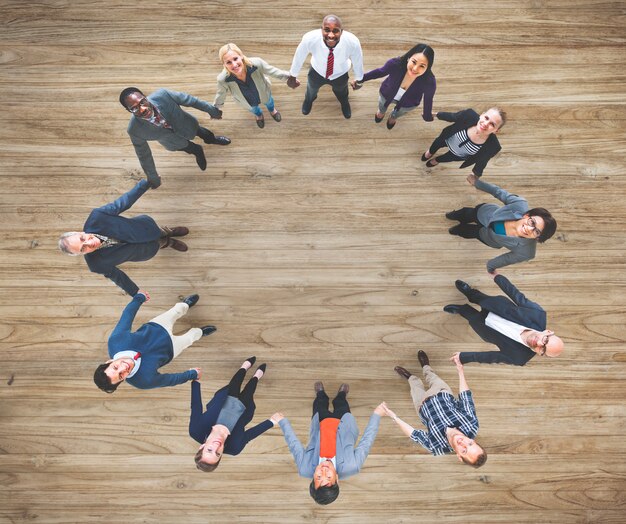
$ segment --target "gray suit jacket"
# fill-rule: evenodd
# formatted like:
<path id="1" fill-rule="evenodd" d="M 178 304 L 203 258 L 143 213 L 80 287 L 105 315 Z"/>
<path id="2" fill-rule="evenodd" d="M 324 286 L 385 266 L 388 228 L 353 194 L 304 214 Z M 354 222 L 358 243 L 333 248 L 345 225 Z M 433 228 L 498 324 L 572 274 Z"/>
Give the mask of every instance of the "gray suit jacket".
<path id="1" fill-rule="evenodd" d="M 337 433 L 336 458 L 336 469 L 340 480 L 347 478 L 359 472 L 369 453 L 371 447 L 376 437 L 379 428 L 380 416 L 375 413 L 372 414 L 359 443 L 355 446 L 359 432 L 355 419 L 351 413 L 346 413 L 341 419 Z M 300 476 L 309 478 L 313 477 L 314 471 L 319 462 L 320 444 L 320 429 L 319 414 L 315 414 L 311 421 L 309 441 L 305 449 L 294 432 L 288 420 L 284 418 L 279 423 L 290 451 L 294 458 Z"/>
<path id="2" fill-rule="evenodd" d="M 488 193 L 503 202 L 505 206 L 499 206 L 495 204 L 483 204 L 478 211 L 478 220 L 483 227 L 479 232 L 480 239 L 487 245 L 494 248 L 505 247 L 511 251 L 487 261 L 487 269 L 491 272 L 496 269 L 512 264 L 529 260 L 535 257 L 537 240 L 519 237 L 511 237 L 496 234 L 489 226 L 495 221 L 520 220 L 529 209 L 528 203 L 525 198 L 510 193 L 496 185 L 485 182 L 479 178 L 475 184 L 476 188 Z"/>
<path id="3" fill-rule="evenodd" d="M 211 104 L 186 93 L 173 91 L 161 88 L 147 97 L 150 102 L 155 105 L 172 129 L 168 129 L 157 126 L 145 120 L 132 116 L 129 123 L 127 130 L 141 165 L 149 180 L 154 180 L 158 175 L 150 148 L 147 142 L 151 140 L 156 140 L 168 150 L 181 150 L 196 136 L 199 126 L 198 120 L 190 114 L 182 110 L 180 106 L 193 107 L 210 115 L 217 118 L 221 112 Z"/>

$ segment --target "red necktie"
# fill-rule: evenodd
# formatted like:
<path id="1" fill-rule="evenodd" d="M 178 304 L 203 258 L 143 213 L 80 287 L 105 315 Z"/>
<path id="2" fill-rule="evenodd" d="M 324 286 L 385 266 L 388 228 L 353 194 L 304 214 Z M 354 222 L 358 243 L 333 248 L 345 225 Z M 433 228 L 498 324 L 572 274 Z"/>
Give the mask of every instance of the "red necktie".
<path id="1" fill-rule="evenodd" d="M 334 48 L 329 48 L 329 53 L 328 57 L 326 73 L 325 77 L 327 80 L 331 76 L 333 72 L 334 62 L 334 56 L 333 52 Z"/>
<path id="2" fill-rule="evenodd" d="M 137 360 L 141 357 L 141 353 L 140 352 L 136 352 L 136 354 L 133 358 L 133 360 Z"/>

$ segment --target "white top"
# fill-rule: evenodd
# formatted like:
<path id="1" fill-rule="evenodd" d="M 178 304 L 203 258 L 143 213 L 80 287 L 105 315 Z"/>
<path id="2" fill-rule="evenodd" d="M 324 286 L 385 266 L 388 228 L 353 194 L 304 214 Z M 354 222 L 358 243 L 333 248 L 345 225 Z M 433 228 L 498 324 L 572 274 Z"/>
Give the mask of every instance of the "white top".
<path id="1" fill-rule="evenodd" d="M 532 329 L 510 321 L 490 312 L 487 316 L 485 320 L 486 325 L 511 339 L 516 341 L 528 347 L 531 347 L 522 340 L 521 335 L 522 331 Z"/>
<path id="2" fill-rule="evenodd" d="M 318 465 L 326 461 L 326 460 L 330 460 L 334 467 L 336 468 L 336 456 L 334 457 L 330 458 L 319 457 Z"/>
<path id="3" fill-rule="evenodd" d="M 400 100 L 405 93 L 407 91 L 399 86 L 398 90 L 393 99 L 395 101 L 400 101 Z"/>
<path id="4" fill-rule="evenodd" d="M 353 34 L 344 30 L 339 41 L 333 49 L 334 59 L 333 72 L 329 79 L 333 80 L 347 73 L 352 65 L 355 80 L 363 80 L 363 56 L 359 39 Z M 314 70 L 323 77 L 325 77 L 329 52 L 329 48 L 324 43 L 321 29 L 315 29 L 305 34 L 295 52 L 290 70 L 290 75 L 296 78 L 307 56 L 311 53 L 311 65 Z"/>

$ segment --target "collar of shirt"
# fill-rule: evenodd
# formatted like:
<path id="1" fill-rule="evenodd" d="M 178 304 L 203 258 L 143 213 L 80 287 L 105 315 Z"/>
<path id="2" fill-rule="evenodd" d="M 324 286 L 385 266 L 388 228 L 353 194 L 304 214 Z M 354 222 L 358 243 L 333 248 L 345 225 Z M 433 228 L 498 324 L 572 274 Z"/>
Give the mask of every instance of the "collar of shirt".
<path id="1" fill-rule="evenodd" d="M 97 248 L 100 249 L 107 248 L 120 243 L 122 242 L 114 238 L 99 234 L 93 234 L 101 241 L 101 245 Z"/>
<path id="2" fill-rule="evenodd" d="M 126 357 L 131 358 L 135 361 L 135 365 L 132 370 L 126 378 L 127 379 L 132 378 L 138 371 L 141 364 L 141 357 L 135 358 L 138 352 L 131 350 L 123 350 L 125 351 L 120 351 L 113 355 L 113 360 L 120 358 Z"/>
<path id="3" fill-rule="evenodd" d="M 336 470 L 336 456 L 334 457 L 319 457 L 318 465 L 327 460 L 330 460 L 335 468 Z"/>

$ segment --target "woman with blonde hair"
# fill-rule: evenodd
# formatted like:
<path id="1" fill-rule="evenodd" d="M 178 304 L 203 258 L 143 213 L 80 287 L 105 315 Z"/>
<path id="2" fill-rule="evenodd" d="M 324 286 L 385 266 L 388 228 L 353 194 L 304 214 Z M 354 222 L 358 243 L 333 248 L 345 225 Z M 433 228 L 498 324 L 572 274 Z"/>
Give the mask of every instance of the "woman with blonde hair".
<path id="1" fill-rule="evenodd" d="M 260 103 L 264 104 L 274 120 L 279 123 L 282 118 L 280 113 L 275 107 L 271 91 L 271 83 L 267 75 L 286 82 L 289 77 L 289 72 L 275 68 L 259 57 L 247 58 L 235 43 L 228 43 L 220 48 L 218 55 L 225 69 L 217 76 L 217 91 L 214 104 L 220 110 L 224 103 L 227 93 L 231 94 L 235 101 L 255 115 L 258 127 L 264 128 L 265 122 Z"/>

